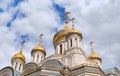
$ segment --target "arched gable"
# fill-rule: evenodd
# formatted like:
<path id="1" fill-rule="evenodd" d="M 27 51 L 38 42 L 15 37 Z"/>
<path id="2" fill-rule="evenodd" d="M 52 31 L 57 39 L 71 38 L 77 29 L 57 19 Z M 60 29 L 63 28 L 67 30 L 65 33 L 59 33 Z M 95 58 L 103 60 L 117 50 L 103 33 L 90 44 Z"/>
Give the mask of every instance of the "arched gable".
<path id="1" fill-rule="evenodd" d="M 45 62 L 44 63 L 40 68 L 46 70 L 50 70 L 59 71 L 59 70 L 64 68 L 64 66 L 60 61 L 56 59 L 51 59 L 53 60 L 49 60 Z"/>
<path id="2" fill-rule="evenodd" d="M 32 72 L 37 69 L 37 65 L 35 63 L 31 62 L 25 65 L 24 66 L 23 70 L 23 74 L 27 74 L 31 72 Z"/>
<path id="3" fill-rule="evenodd" d="M 6 67 L 0 70 L 0 76 L 14 76 L 14 72 L 12 68 L 13 67 Z"/>

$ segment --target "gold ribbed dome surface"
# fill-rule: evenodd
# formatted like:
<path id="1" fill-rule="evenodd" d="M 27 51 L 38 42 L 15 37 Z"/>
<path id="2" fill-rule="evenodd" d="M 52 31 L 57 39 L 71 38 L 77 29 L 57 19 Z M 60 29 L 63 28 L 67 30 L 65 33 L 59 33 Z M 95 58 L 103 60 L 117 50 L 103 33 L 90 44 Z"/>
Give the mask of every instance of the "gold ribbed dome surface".
<path id="1" fill-rule="evenodd" d="M 59 39 L 66 37 L 67 33 L 68 35 L 69 29 L 68 23 L 67 22 L 64 28 L 64 29 L 61 30 L 56 33 L 53 40 L 55 44 Z"/>
<path id="2" fill-rule="evenodd" d="M 71 30 L 70 28 L 68 35 L 67 36 L 71 35 L 72 34 L 78 34 L 82 39 L 82 34 L 79 30 L 75 29 L 75 27 L 73 25 Z"/>
<path id="3" fill-rule="evenodd" d="M 69 30 L 68 29 L 65 29 L 61 30 L 55 34 L 54 39 L 53 40 L 55 44 L 59 39 L 60 39 L 64 37 L 66 37 L 67 33 L 68 35 Z"/>
<path id="4" fill-rule="evenodd" d="M 79 33 L 81 32 L 73 27 L 72 28 L 70 31 L 72 34 L 72 32 L 75 33 Z"/>
<path id="5" fill-rule="evenodd" d="M 26 59 L 22 52 L 22 49 L 20 49 L 20 52 L 16 54 L 12 57 L 12 60 L 19 59 L 21 59 L 25 64 L 26 60 Z"/>
<path id="6" fill-rule="evenodd" d="M 101 61 L 101 57 L 92 50 L 91 55 L 90 54 L 89 59 L 100 59 Z"/>
<path id="7" fill-rule="evenodd" d="M 31 54 L 37 51 L 39 51 L 45 54 L 46 56 L 46 52 L 45 49 L 41 46 L 43 45 L 39 44 L 37 46 L 33 48 Z"/>

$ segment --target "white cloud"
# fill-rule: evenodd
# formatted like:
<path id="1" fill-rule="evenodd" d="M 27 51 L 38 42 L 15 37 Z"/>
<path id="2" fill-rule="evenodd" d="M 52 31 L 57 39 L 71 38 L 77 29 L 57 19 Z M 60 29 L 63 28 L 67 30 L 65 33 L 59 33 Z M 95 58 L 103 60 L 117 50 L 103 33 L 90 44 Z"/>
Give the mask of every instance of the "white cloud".
<path id="1" fill-rule="evenodd" d="M 0 9 L 1 7 L 4 11 L 8 9 L 8 8 L 11 4 L 13 1 L 14 0 L 1 0 L 0 3 Z"/>
<path id="2" fill-rule="evenodd" d="M 42 33 L 46 35 L 43 40 L 44 41 L 48 42 L 50 44 L 53 42 L 51 41 L 50 43 L 50 38 L 52 41 L 53 34 L 52 34 L 50 29 L 51 29 L 58 26 L 59 24 L 57 22 L 57 15 L 54 10 L 53 8 L 52 10 L 52 5 L 51 1 L 42 1 L 42 4 L 40 0 L 35 0 L 34 2 L 30 0 L 27 1 L 23 2 L 22 2 L 16 7 L 10 7 L 9 10 L 6 11 L 0 14 L 0 25 L 3 25 L 0 27 L 1 31 L 0 34 L 2 37 L 0 39 L 1 43 L 0 47 L 1 47 L 2 52 L 0 56 L 1 56 L 0 58 L 2 66 L 0 66 L 2 68 L 6 66 L 6 64 L 8 65 L 10 65 L 10 62 L 12 55 L 18 52 L 19 52 L 20 45 L 19 47 L 17 42 L 16 44 L 15 41 L 16 43 L 15 39 L 17 38 L 19 32 L 20 35 L 28 34 L 30 38 L 31 39 L 27 42 L 26 43 L 25 47 L 24 52 L 27 58 L 27 61 L 29 61 L 31 60 L 31 56 L 30 58 L 32 48 L 36 46 L 38 43 L 36 42 L 39 42 L 39 34 Z M 16 10 L 18 10 L 23 13 L 27 15 L 26 16 L 25 18 L 21 18 L 17 17 L 12 23 L 10 29 L 7 26 L 6 28 L 7 23 L 11 20 Z M 50 49 L 50 45 L 45 49 Z M 53 48 L 50 50 L 48 50 L 54 52 Z M 49 44 L 43 44 L 43 46 L 47 45 Z M 50 53 L 52 52 L 47 52 Z M 3 63 L 7 63 L 5 64 Z M 7 52 L 9 53 L 6 53 Z"/>

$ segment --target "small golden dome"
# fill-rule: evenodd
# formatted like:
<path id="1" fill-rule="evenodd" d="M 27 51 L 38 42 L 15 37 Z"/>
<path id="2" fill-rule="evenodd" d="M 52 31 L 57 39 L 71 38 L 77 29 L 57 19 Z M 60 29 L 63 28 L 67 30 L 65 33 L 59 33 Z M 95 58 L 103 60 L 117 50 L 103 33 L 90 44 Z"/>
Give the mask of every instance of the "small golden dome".
<path id="1" fill-rule="evenodd" d="M 70 33 L 80 33 L 80 31 L 74 28 L 74 25 L 70 31 Z"/>
<path id="2" fill-rule="evenodd" d="M 41 51 L 40 52 L 44 53 L 44 55 L 46 55 L 46 51 L 45 50 L 42 46 L 43 45 L 39 44 L 37 46 L 32 49 L 31 54 L 37 51 Z"/>
<path id="3" fill-rule="evenodd" d="M 93 43 L 95 42 L 91 41 L 90 43 L 91 49 L 91 55 L 87 58 L 92 59 L 97 59 L 101 60 L 101 57 L 94 52 Z"/>
<path id="4" fill-rule="evenodd" d="M 20 52 L 16 54 L 12 57 L 12 60 L 19 59 L 21 59 L 25 64 L 26 60 L 26 59 L 22 52 L 22 49 L 20 49 Z"/>
<path id="5" fill-rule="evenodd" d="M 91 55 L 87 58 L 92 59 L 97 59 L 101 60 L 101 57 L 92 50 Z"/>
<path id="6" fill-rule="evenodd" d="M 46 51 L 45 50 L 42 46 L 42 38 L 43 34 L 40 34 L 40 42 L 37 46 L 32 49 L 31 54 L 32 54 L 37 51 L 39 51 L 43 53 L 45 54 L 43 55 L 46 55 Z"/>
<path id="7" fill-rule="evenodd" d="M 82 34 L 79 30 L 75 29 L 74 25 L 73 23 L 72 27 L 71 31 L 70 29 L 68 35 L 66 36 L 73 34 L 78 34 L 82 39 Z"/>

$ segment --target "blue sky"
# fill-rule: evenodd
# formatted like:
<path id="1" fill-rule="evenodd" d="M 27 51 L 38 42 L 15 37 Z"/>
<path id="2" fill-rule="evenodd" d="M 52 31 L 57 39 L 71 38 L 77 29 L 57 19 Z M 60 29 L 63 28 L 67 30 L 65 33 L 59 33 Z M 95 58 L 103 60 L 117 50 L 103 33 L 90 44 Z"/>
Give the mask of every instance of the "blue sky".
<path id="1" fill-rule="evenodd" d="M 101 56 L 103 60 L 103 69 L 105 69 L 117 66 L 119 68 L 120 68 L 120 64 L 119 66 L 120 60 L 119 52 L 120 48 L 120 37 L 119 33 L 120 25 L 119 27 L 120 21 L 120 8 L 119 10 L 120 4 L 119 6 L 120 1 L 116 0 L 99 0 L 101 1 L 93 0 L 88 0 L 90 1 L 84 0 L 77 0 L 79 1 L 71 0 L 65 0 L 67 1 L 59 0 L 44 0 L 46 1 L 40 0 L 0 0 L 0 49 L 1 53 L 0 54 L 0 60 L 1 64 L 0 67 L 2 68 L 6 66 L 11 66 L 11 58 L 15 53 L 19 52 L 20 47 L 20 43 L 24 40 L 26 41 L 24 48 L 24 54 L 27 58 L 27 62 L 31 62 L 31 56 L 30 56 L 32 48 L 37 45 L 39 41 L 39 37 L 40 33 L 44 33 L 43 41 L 43 45 L 45 48 L 47 52 L 47 56 L 53 55 L 55 51 L 52 42 L 54 35 L 57 31 L 61 29 L 65 26 L 64 21 L 65 19 L 64 14 L 66 11 L 70 11 L 71 13 L 69 17 L 69 19 L 73 18 L 74 17 L 76 18 L 75 25 L 76 28 L 81 31 L 83 35 L 82 46 L 86 54 L 86 56 L 89 56 L 90 52 L 89 42 L 91 41 L 91 40 L 95 42 L 95 52 L 101 55 Z M 71 28 L 71 21 L 69 21 L 69 25 Z"/>

